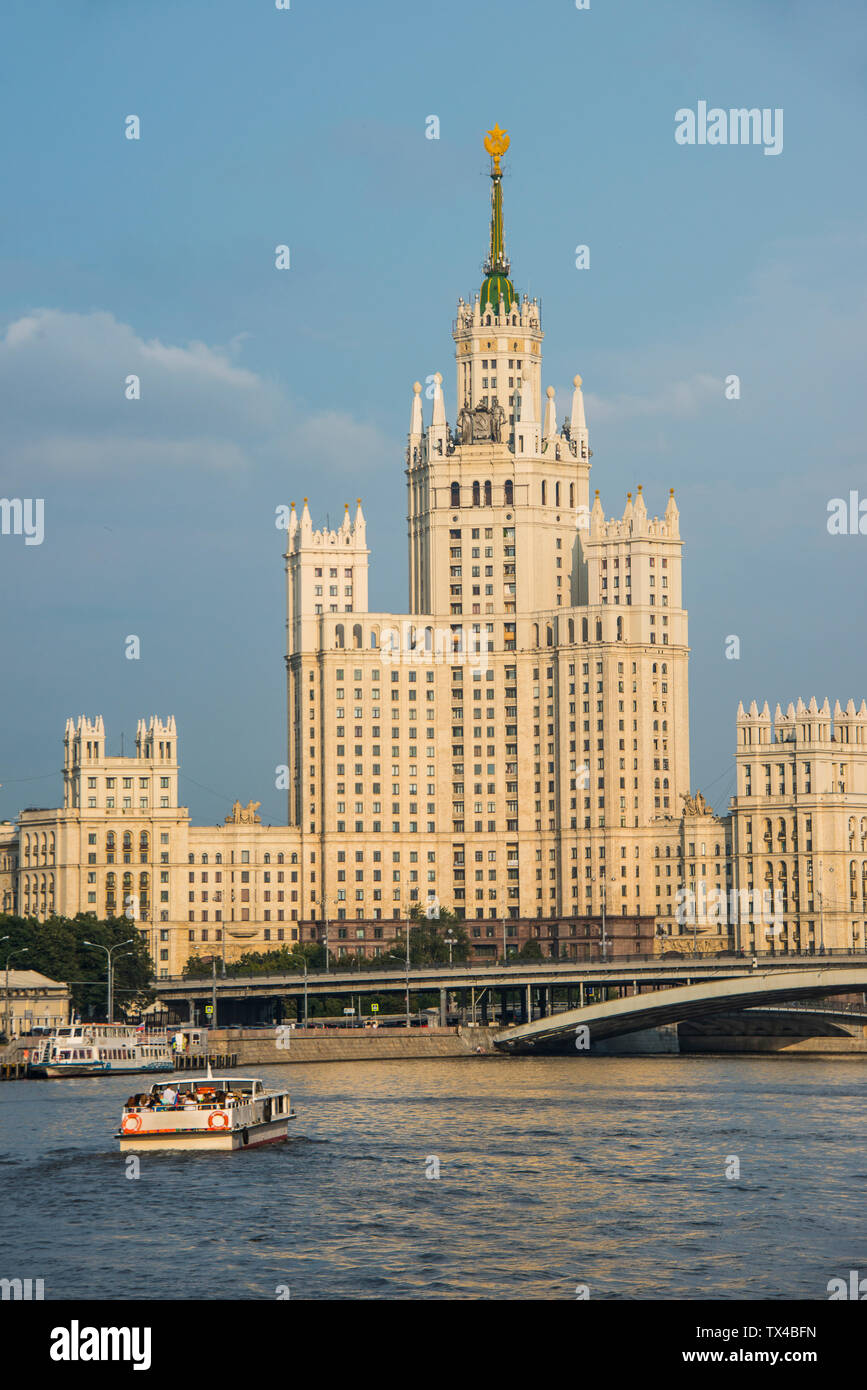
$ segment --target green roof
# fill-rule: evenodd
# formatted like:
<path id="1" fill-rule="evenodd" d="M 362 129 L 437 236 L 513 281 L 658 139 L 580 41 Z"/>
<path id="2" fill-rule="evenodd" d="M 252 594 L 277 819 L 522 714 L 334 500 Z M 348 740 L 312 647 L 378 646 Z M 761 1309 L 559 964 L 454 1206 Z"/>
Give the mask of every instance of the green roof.
<path id="1" fill-rule="evenodd" d="M 484 312 L 489 308 L 494 314 L 499 313 L 500 299 L 504 302 L 507 313 L 517 301 L 517 295 L 511 280 L 504 274 L 490 274 L 485 277 L 480 290 L 480 311 Z"/>

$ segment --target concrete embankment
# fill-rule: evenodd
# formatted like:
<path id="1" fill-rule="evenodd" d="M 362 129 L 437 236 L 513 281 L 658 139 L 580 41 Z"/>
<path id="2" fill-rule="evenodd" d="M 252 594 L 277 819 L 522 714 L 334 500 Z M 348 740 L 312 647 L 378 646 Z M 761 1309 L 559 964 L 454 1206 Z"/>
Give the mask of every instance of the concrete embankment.
<path id="1" fill-rule="evenodd" d="M 480 1047 L 485 1054 L 493 1051 L 492 1037 L 495 1030 L 479 1026 L 462 1028 L 325 1029 L 220 1029 L 209 1032 L 209 1051 L 217 1053 L 230 1052 L 238 1055 L 238 1066 L 315 1062 L 378 1061 L 474 1056 Z"/>

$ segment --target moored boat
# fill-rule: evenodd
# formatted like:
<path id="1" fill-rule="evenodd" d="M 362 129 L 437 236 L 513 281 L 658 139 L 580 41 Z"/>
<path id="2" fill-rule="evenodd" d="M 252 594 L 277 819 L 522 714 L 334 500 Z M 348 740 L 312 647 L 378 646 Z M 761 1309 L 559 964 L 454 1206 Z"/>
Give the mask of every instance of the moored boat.
<path id="1" fill-rule="evenodd" d="M 137 1149 L 198 1149 L 226 1151 L 285 1140 L 288 1136 L 288 1123 L 296 1114 L 291 1108 L 289 1092 L 281 1089 L 266 1089 L 259 1078 L 209 1077 L 195 1082 L 171 1080 L 155 1084 L 148 1093 L 130 1096 L 123 1109 L 117 1137 L 122 1151 Z"/>
<path id="2" fill-rule="evenodd" d="M 142 1030 L 127 1025 L 85 1024 L 78 1023 L 56 1029 L 33 1049 L 29 1061 L 30 1075 L 46 1077 L 79 1076 L 110 1073 L 173 1072 L 175 1064 L 171 1047 L 165 1035 L 148 1035 Z"/>

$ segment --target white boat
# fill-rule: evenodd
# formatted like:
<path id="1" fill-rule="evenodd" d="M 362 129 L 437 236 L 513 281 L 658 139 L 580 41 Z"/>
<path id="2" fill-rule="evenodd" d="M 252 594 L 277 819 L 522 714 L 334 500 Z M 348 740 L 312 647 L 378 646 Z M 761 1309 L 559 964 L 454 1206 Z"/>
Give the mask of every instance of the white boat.
<path id="1" fill-rule="evenodd" d="M 231 1150 L 287 1140 L 289 1119 L 294 1118 L 288 1090 L 266 1089 L 260 1079 L 232 1076 L 190 1080 L 188 1075 L 152 1085 L 150 1092 L 130 1097 L 123 1109 L 117 1137 L 122 1151 L 137 1149 Z"/>
<path id="2" fill-rule="evenodd" d="M 166 1035 L 148 1035 L 144 1031 L 125 1025 L 83 1024 L 79 1023 L 56 1029 L 32 1050 L 29 1060 L 31 1074 L 44 1077 L 80 1076 L 111 1073 L 172 1072 L 175 1066 L 172 1050 Z"/>

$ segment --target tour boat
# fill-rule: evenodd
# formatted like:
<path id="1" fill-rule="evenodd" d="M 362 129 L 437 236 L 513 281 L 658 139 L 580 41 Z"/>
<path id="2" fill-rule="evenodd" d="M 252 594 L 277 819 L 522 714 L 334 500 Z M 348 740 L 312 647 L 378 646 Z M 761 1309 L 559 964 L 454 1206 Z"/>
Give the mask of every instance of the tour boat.
<path id="1" fill-rule="evenodd" d="M 209 1074 L 205 1080 L 173 1079 L 152 1085 L 149 1093 L 130 1096 L 124 1107 L 117 1136 L 121 1151 L 136 1149 L 198 1149 L 227 1151 L 281 1141 L 288 1138 L 288 1123 L 296 1114 L 291 1110 L 289 1091 L 277 1089 L 266 1090 L 260 1079 L 233 1076 L 213 1077 Z"/>
<path id="2" fill-rule="evenodd" d="M 144 1031 L 126 1025 L 78 1024 L 56 1028 L 32 1050 L 28 1062 L 31 1075 L 50 1077 L 79 1076 L 110 1073 L 173 1072 L 175 1064 L 171 1047 L 165 1035 L 148 1035 Z"/>

